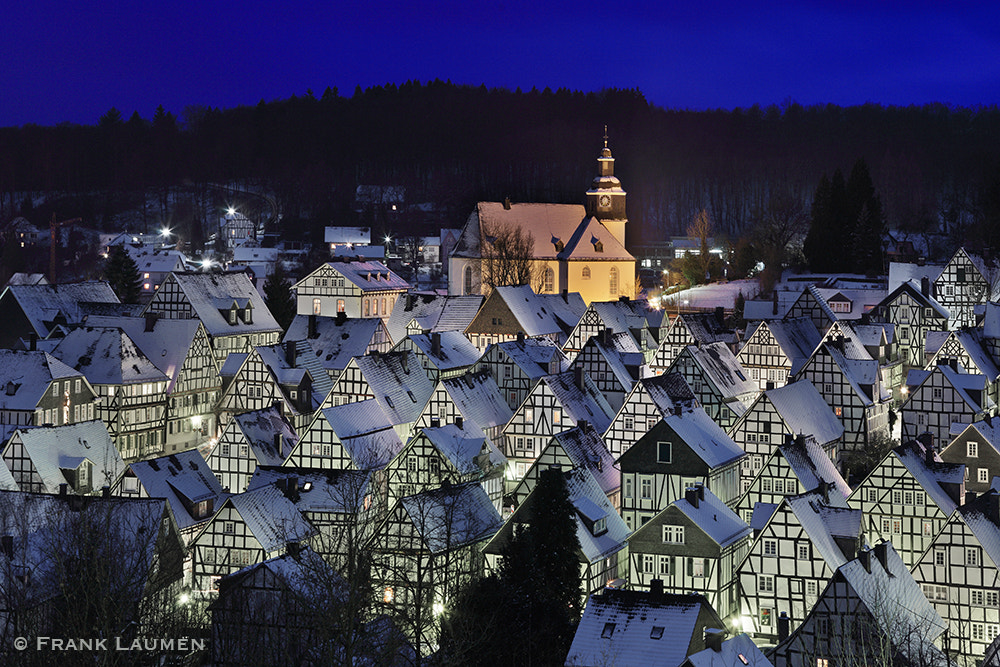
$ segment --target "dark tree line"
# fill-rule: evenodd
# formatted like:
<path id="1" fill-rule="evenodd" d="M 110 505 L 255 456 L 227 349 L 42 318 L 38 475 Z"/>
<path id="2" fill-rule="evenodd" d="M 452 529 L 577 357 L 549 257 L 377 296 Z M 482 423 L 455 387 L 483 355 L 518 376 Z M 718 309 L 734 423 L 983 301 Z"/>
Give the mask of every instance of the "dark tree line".
<path id="1" fill-rule="evenodd" d="M 149 119 L 112 109 L 93 126 L 70 125 L 0 128 L 0 218 L 11 217 L 24 192 L 104 193 L 104 209 L 125 206 L 124 193 L 161 193 L 165 206 L 167 187 L 183 184 L 197 191 L 216 183 L 239 184 L 274 193 L 288 223 L 301 218 L 306 229 L 337 221 L 356 222 L 351 200 L 359 183 L 405 186 L 408 202 L 434 202 L 438 212 L 428 223 L 459 226 L 477 199 L 580 203 L 594 171 L 604 125 L 608 124 L 617 171 L 629 195 L 629 243 L 650 242 L 668 234 L 682 234 L 696 213 L 706 209 L 718 233 L 734 236 L 745 231 L 776 193 L 789 193 L 808 205 L 820 176 L 865 154 L 889 226 L 919 232 L 943 219 L 960 241 L 983 234 L 988 205 L 1000 183 L 1000 108 L 969 109 L 937 105 L 901 107 L 788 104 L 701 112 L 655 108 L 637 90 L 573 91 L 491 89 L 434 81 L 356 89 L 349 98 L 330 88 L 318 97 L 311 94 L 224 110 L 203 107 L 183 109 L 179 117 L 161 107 Z"/>

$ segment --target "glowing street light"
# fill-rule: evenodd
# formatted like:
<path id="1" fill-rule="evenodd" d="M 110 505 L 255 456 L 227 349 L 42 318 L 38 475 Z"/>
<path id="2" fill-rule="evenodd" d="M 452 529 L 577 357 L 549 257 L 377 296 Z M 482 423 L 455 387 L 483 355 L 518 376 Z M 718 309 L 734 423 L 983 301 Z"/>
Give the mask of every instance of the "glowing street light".
<path id="1" fill-rule="evenodd" d="M 161 236 L 163 236 L 167 238 L 169 238 L 171 234 L 171 230 L 167 227 L 163 227 L 160 231 Z"/>
<path id="2" fill-rule="evenodd" d="M 212 264 L 212 260 L 206 258 L 201 261 L 201 265 L 204 270 L 207 270 L 211 268 Z"/>
<path id="3" fill-rule="evenodd" d="M 227 210 L 227 214 L 230 216 L 234 216 L 236 213 L 236 211 L 234 207 L 230 206 Z"/>

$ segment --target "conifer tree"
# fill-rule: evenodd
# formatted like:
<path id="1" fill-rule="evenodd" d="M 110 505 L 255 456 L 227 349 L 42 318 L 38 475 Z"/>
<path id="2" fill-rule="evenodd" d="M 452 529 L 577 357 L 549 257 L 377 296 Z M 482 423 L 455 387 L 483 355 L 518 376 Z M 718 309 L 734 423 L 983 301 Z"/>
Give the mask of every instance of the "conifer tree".
<path id="1" fill-rule="evenodd" d="M 135 262 L 128 254 L 123 246 L 117 246 L 111 250 L 107 259 L 104 270 L 104 278 L 118 297 L 122 303 L 138 303 L 141 292 L 141 280 L 138 268 Z"/>
<path id="2" fill-rule="evenodd" d="M 279 260 L 274 271 L 266 280 L 263 288 L 266 305 L 282 329 L 286 330 L 296 315 L 296 305 L 291 292 L 291 284 L 287 277 Z"/>

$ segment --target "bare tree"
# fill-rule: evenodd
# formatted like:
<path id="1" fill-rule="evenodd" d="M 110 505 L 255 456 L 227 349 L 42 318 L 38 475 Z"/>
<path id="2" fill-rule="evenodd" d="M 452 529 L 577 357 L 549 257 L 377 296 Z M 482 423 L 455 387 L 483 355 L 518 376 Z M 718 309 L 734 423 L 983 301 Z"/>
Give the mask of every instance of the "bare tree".
<path id="1" fill-rule="evenodd" d="M 532 234 L 517 226 L 496 222 L 482 222 L 480 226 L 480 251 L 482 259 L 482 282 L 489 287 L 532 284 L 533 270 L 534 240 Z"/>

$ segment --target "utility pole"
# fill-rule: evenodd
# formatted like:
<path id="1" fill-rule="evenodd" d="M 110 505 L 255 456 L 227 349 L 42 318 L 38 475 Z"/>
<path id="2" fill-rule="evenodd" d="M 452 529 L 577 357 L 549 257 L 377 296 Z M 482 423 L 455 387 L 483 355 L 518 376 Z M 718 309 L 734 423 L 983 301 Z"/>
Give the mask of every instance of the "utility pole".
<path id="1" fill-rule="evenodd" d="M 79 217 L 62 221 L 58 221 L 54 212 L 50 224 L 50 255 L 49 278 L 50 283 L 56 285 L 56 230 L 61 227 L 71 225 L 81 221 Z"/>

